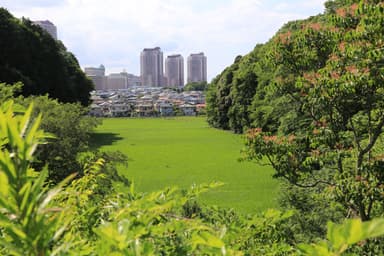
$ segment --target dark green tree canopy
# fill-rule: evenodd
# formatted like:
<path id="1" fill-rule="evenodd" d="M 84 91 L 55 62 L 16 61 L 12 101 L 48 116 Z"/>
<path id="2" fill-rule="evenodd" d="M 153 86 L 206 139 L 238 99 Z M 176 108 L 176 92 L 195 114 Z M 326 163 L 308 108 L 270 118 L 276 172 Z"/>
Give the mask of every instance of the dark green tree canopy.
<path id="1" fill-rule="evenodd" d="M 241 132 L 251 127 L 247 135 L 246 156 L 251 159 L 268 160 L 276 171 L 274 176 L 287 179 L 291 183 L 305 188 L 322 186 L 332 191 L 337 201 L 342 204 L 351 216 L 360 216 L 364 221 L 383 213 L 383 149 L 384 107 L 383 45 L 384 29 L 383 23 L 384 11 L 383 1 L 373 0 L 335 0 L 326 2 L 324 13 L 304 20 L 288 22 L 266 44 L 256 47 L 252 52 L 241 58 L 237 58 L 234 64 L 223 71 L 210 85 L 207 97 L 207 108 L 208 122 L 215 127 Z"/>
<path id="2" fill-rule="evenodd" d="M 193 83 L 189 83 L 184 86 L 183 90 L 186 91 L 206 91 L 207 89 L 207 82 L 191 82 Z"/>
<path id="3" fill-rule="evenodd" d="M 78 61 L 73 54 L 69 52 L 61 42 L 54 39 L 44 30 L 27 19 L 18 19 L 14 17 L 4 8 L 0 8 L 0 82 L 4 82 L 10 84 L 21 81 L 24 85 L 21 93 L 25 96 L 34 95 L 44 95 L 48 93 L 49 97 L 57 99 L 62 102 L 79 102 L 83 105 L 89 105 L 90 91 L 93 90 L 93 84 L 85 75 L 80 68 Z"/>

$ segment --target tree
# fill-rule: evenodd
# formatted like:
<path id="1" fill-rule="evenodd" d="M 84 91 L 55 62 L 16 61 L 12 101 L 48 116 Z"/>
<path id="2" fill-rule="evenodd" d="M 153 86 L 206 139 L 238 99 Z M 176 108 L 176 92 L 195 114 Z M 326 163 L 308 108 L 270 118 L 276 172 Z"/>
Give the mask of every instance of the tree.
<path id="1" fill-rule="evenodd" d="M 88 79 L 81 70 L 78 62 L 72 53 L 68 52 L 64 45 L 61 42 L 54 39 L 46 32 L 38 26 L 33 24 L 30 20 L 24 18 L 20 20 L 13 17 L 7 10 L 0 8 L 0 82 L 5 82 L 10 84 L 20 82 L 24 83 L 21 94 L 25 96 L 34 95 L 44 95 L 48 94 L 52 98 L 58 99 L 61 102 L 79 102 L 83 105 L 89 105 L 90 101 L 90 93 L 93 89 L 92 81 Z"/>
<path id="2" fill-rule="evenodd" d="M 54 136 L 45 144 L 38 147 L 36 154 L 36 160 L 34 166 L 40 170 L 46 163 L 49 168 L 49 179 L 55 183 L 59 182 L 72 173 L 77 172 L 81 174 L 82 170 L 82 166 L 78 159 L 79 153 L 89 151 L 88 145 L 90 135 L 93 130 L 100 122 L 97 118 L 86 116 L 87 110 L 79 104 L 65 103 L 60 103 L 56 100 L 49 99 L 47 96 L 40 96 L 38 97 L 30 97 L 19 101 L 27 107 L 32 101 L 35 107 L 33 114 L 43 113 L 41 124 L 41 128 Z"/>
<path id="3" fill-rule="evenodd" d="M 192 82 L 185 85 L 183 89 L 185 91 L 206 91 L 208 86 L 207 82 L 203 81 L 205 82 Z"/>
<path id="4" fill-rule="evenodd" d="M 221 74 L 216 77 L 208 87 L 207 95 L 206 99 L 207 105 L 206 112 L 207 110 L 207 120 L 210 125 L 217 128 L 229 129 L 229 119 L 227 114 L 230 107 L 232 103 L 229 95 L 231 90 L 231 85 L 233 80 L 234 74 L 238 68 L 238 65 L 242 57 L 243 56 L 237 56 L 234 63 L 229 67 L 224 70 Z"/>
<path id="5" fill-rule="evenodd" d="M 320 184 L 326 185 L 349 212 L 349 216 L 358 216 L 363 220 L 368 220 L 382 212 L 384 204 L 382 195 L 384 191 L 383 160 L 381 146 L 382 131 L 384 123 L 384 56 L 383 45 L 384 29 L 381 22 L 384 16 L 384 7 L 382 1 L 329 1 L 327 15 L 318 20 L 310 20 L 302 25 L 300 30 L 279 34 L 274 38 L 276 46 L 271 53 L 275 66 L 281 73 L 275 78 L 274 89 L 277 94 L 289 95 L 290 104 L 290 119 L 287 125 L 279 124 L 279 134 L 267 133 L 258 128 L 250 130 L 247 134 L 247 157 L 253 159 L 267 159 L 276 171 L 275 176 L 284 178 L 292 183 L 302 187 L 314 187 Z"/>
<path id="6" fill-rule="evenodd" d="M 21 90 L 22 86 L 22 84 L 21 83 L 17 83 L 12 85 L 9 85 L 4 83 L 0 83 L 0 102 L 4 102 L 13 98 L 15 94 Z"/>

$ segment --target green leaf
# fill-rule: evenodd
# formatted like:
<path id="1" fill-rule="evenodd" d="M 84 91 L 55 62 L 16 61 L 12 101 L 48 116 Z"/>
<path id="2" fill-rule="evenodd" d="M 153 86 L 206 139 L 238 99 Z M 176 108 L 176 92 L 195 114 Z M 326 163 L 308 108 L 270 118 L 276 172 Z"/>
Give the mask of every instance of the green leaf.
<path id="1" fill-rule="evenodd" d="M 0 193 L 2 197 L 7 197 L 9 192 L 9 181 L 7 175 L 2 171 L 0 171 Z"/>
<path id="2" fill-rule="evenodd" d="M 354 219 L 347 222 L 349 223 L 345 226 L 344 230 L 344 237 L 348 238 L 347 239 L 347 243 L 350 245 L 351 245 L 360 241 L 363 239 L 364 239 L 363 234 L 363 230 L 362 221 L 359 219 Z"/>
<path id="3" fill-rule="evenodd" d="M 364 239 L 377 237 L 379 236 L 383 236 L 384 234 L 384 219 L 382 218 L 378 218 L 380 219 L 374 219 L 368 222 L 365 222 L 363 223 Z"/>
<path id="4" fill-rule="evenodd" d="M 204 245 L 216 248 L 221 248 L 225 246 L 224 242 L 220 239 L 208 232 L 204 231 L 198 233 L 197 234 L 196 232 L 192 238 L 192 242 L 197 245 L 198 244 Z"/>

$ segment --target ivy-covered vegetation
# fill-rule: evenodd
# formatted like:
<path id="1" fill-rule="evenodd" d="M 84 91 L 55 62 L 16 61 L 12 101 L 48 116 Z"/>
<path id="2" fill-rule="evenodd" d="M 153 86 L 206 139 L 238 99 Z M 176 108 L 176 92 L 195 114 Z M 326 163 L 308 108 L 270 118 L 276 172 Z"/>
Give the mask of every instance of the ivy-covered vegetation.
<path id="1" fill-rule="evenodd" d="M 68 52 L 64 45 L 59 41 L 54 39 L 46 32 L 38 26 L 33 24 L 30 20 L 24 18 L 20 19 L 14 18 L 5 8 L 0 8 L 0 82 L 4 82 L 10 84 L 21 81 L 24 85 L 21 92 L 23 96 L 36 95 L 44 95 L 48 94 L 51 98 L 57 99 L 61 102 L 79 102 L 83 105 L 88 105 L 90 102 L 90 93 L 93 89 L 93 82 L 87 78 L 80 68 L 78 61 L 72 53 Z"/>

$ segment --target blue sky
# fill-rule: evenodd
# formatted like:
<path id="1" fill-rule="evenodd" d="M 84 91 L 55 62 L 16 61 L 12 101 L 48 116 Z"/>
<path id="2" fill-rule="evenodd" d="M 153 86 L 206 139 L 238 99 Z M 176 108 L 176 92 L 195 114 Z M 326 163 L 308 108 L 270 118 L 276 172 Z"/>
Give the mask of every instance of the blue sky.
<path id="1" fill-rule="evenodd" d="M 164 53 L 164 58 L 168 55 L 179 53 L 183 55 L 185 60 L 190 53 L 205 52 L 208 62 L 208 79 L 210 80 L 231 64 L 237 55 L 243 55 L 251 51 L 256 44 L 265 42 L 285 23 L 291 20 L 302 19 L 323 12 L 325 0 L 107 0 L 2 0 L 0 6 L 4 7 L 17 17 L 27 17 L 33 20 L 50 20 L 57 26 L 59 39 L 75 54 L 82 67 L 105 65 L 107 73 L 125 70 L 130 73 L 139 74 L 140 65 L 139 56 L 143 48 L 160 46 Z"/>

